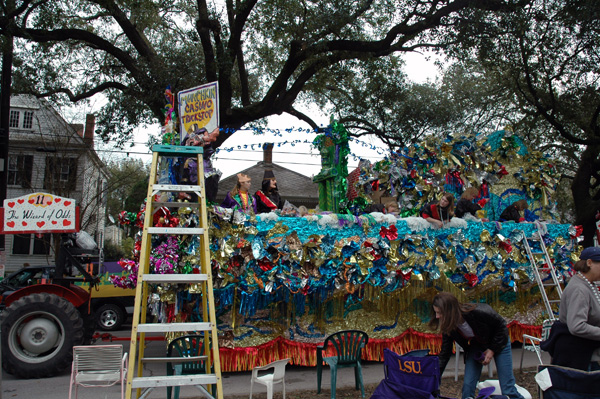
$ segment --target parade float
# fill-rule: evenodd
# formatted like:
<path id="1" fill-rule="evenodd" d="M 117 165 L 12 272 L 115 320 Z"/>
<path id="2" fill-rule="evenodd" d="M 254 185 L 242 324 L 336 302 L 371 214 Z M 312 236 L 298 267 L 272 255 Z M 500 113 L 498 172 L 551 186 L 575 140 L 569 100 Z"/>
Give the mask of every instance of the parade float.
<path id="1" fill-rule="evenodd" d="M 428 348 L 437 353 L 442 338 L 427 329 L 431 298 L 440 290 L 452 292 L 462 301 L 485 301 L 506 318 L 512 341 L 520 341 L 523 333 L 538 335 L 546 312 L 522 241 L 540 235 L 561 278 L 570 276 L 572 263 L 580 249 L 577 244 L 580 231 L 576 227 L 558 223 L 553 195 L 559 176 L 551 162 L 538 152 L 530 151 L 516 135 L 508 129 L 487 135 L 459 135 L 430 140 L 394 153 L 376 163 L 362 160 L 358 169 L 347 173 L 348 135 L 341 123 L 334 122 L 313 141 L 322 156 L 322 170 L 313 180 L 319 185 L 320 209 L 303 216 L 285 216 L 278 212 L 250 215 L 211 205 L 211 255 L 216 309 L 219 323 L 222 371 L 242 371 L 281 358 L 290 358 L 292 364 L 310 366 L 316 365 L 316 345 L 333 332 L 345 329 L 359 329 L 368 333 L 369 341 L 363 355 L 366 360 L 382 360 L 384 347 L 400 353 L 416 348 Z M 467 186 L 479 187 L 479 199 L 489 223 L 476 218 L 454 218 L 442 228 L 435 228 L 418 215 L 423 205 L 438 200 L 442 192 L 452 192 L 457 198 Z M 163 323 L 198 318 L 200 301 L 198 288 L 191 285 L 185 290 L 163 288 L 148 297 L 152 314 Z M 156 273 L 197 272 L 198 242 L 191 237 L 179 241 L 171 237 L 153 243 L 151 266 Z M 526 199 L 530 207 L 525 214 L 528 223 L 495 223 L 503 208 L 518 199 Z M 400 204 L 400 215 L 360 212 L 375 199 L 374 191 L 380 191 Z M 181 207 L 177 215 L 159 212 L 153 220 L 157 226 L 193 225 L 195 216 L 191 208 Z M 135 287 L 137 265 L 135 257 L 121 261 L 128 275 L 113 279 L 116 286 Z M 138 215 L 122 212 L 121 223 L 134 225 Z"/>

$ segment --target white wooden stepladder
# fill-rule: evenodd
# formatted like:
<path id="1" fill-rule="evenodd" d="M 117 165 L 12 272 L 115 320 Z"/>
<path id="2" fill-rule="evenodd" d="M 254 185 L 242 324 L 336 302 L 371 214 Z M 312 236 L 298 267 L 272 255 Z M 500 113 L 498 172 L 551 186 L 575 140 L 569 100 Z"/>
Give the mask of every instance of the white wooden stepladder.
<path id="1" fill-rule="evenodd" d="M 153 149 L 153 157 L 148 190 L 142 239 L 132 327 L 126 398 L 131 399 L 135 388 L 139 398 L 144 398 L 152 389 L 160 387 L 195 386 L 201 390 L 205 397 L 213 398 L 211 386 L 216 385 L 216 398 L 222 399 L 223 395 L 218 342 L 210 257 L 207 215 L 205 197 L 202 147 L 155 145 Z M 146 323 L 149 291 L 149 284 L 199 284 L 202 292 L 202 322 L 166 323 Z M 151 235 L 195 235 L 199 237 L 200 274 L 150 274 Z M 204 337 L 204 356 L 184 358 L 144 358 L 144 352 L 146 333 L 201 332 Z M 196 157 L 198 168 L 198 185 L 185 185 L 157 184 L 159 158 L 180 158 Z M 177 208 L 182 206 L 198 208 L 198 227 L 152 227 L 154 211 L 160 207 Z M 193 361 L 204 360 L 206 365 L 206 374 L 161 376 L 143 376 L 143 363 L 158 362 L 162 363 Z M 157 202 L 153 200 L 158 193 L 167 193 L 194 192 L 198 197 L 198 203 L 180 202 Z"/>
<path id="2" fill-rule="evenodd" d="M 560 299 L 562 295 L 562 290 L 557 273 L 543 240 L 542 227 L 538 222 L 535 223 L 537 228 L 530 240 L 540 242 L 540 252 L 533 252 L 532 248 L 527 237 L 523 231 L 523 242 L 527 255 L 528 260 L 530 264 L 541 294 L 548 316 L 548 320 L 555 320 L 558 312 L 558 304 L 560 304 Z M 549 299 L 548 294 L 553 288 L 557 291 L 558 299 Z M 542 273 L 547 273 L 550 278 L 545 281 L 542 278 Z M 539 262 L 535 256 L 543 256 Z"/>

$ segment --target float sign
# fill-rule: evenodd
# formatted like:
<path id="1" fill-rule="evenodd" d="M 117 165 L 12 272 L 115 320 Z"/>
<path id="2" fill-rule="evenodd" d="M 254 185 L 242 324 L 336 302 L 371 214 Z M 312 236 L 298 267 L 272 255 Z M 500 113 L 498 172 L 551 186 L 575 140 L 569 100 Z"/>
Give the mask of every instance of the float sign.
<path id="1" fill-rule="evenodd" d="M 178 92 L 178 98 L 180 121 L 180 126 L 181 142 L 189 134 L 200 128 L 205 128 L 208 132 L 212 132 L 215 128 L 219 127 L 218 85 L 218 82 L 213 82 L 205 85 Z"/>
<path id="2" fill-rule="evenodd" d="M 78 231 L 78 211 L 74 199 L 66 198 L 46 193 L 35 193 L 12 199 L 5 199 L 3 204 L 2 221 L 2 234 L 8 234 L 35 233 L 62 233 Z"/>

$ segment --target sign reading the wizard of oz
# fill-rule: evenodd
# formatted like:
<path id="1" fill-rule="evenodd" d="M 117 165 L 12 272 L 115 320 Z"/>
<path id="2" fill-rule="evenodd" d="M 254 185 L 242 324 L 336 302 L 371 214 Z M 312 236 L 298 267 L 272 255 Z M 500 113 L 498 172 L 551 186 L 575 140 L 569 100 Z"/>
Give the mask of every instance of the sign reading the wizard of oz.
<path id="1" fill-rule="evenodd" d="M 62 233 L 78 231 L 78 219 L 79 215 L 74 199 L 61 197 L 46 193 L 33 193 L 21 197 L 4 200 L 2 227 L 2 233 L 6 234 L 37 233 Z"/>

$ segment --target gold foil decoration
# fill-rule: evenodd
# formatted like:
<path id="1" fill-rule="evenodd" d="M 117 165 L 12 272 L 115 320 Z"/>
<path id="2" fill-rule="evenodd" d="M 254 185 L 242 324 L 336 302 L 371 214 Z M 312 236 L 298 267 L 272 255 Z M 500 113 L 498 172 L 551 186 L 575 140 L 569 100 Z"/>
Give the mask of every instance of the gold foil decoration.
<path id="1" fill-rule="evenodd" d="M 435 255 L 435 253 L 433 249 L 429 248 L 428 247 L 425 251 L 425 259 L 430 260 L 432 260 Z"/>
<path id="2" fill-rule="evenodd" d="M 275 235 L 282 235 L 286 233 L 289 229 L 289 227 L 285 225 L 280 221 L 278 221 L 272 229 L 267 233 L 266 237 L 267 239 Z"/>
<path id="3" fill-rule="evenodd" d="M 573 252 L 572 253 L 571 251 L 570 256 L 571 261 L 575 263 L 576 262 L 579 260 L 579 253 Z"/>
<path id="4" fill-rule="evenodd" d="M 446 264 L 441 256 L 436 256 L 434 265 L 435 264 L 439 269 L 441 273 L 442 272 L 443 273 L 447 268 L 446 269 Z"/>
<path id="5" fill-rule="evenodd" d="M 480 239 L 482 243 L 490 242 L 491 240 L 491 236 L 489 231 L 487 230 L 483 230 L 480 235 Z"/>

